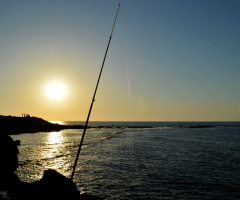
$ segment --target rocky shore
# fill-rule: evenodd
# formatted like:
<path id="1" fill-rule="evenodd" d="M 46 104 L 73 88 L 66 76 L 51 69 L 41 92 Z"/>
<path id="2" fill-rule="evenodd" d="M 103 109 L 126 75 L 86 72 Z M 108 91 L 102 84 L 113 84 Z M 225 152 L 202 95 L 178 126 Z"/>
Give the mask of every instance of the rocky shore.
<path id="1" fill-rule="evenodd" d="M 40 132 L 59 131 L 65 129 L 83 129 L 84 127 L 85 126 L 79 125 L 66 125 L 54 124 L 40 118 L 28 116 L 26 117 L 6 116 L 4 116 L 0 115 L 0 133 L 4 133 L 9 135 L 13 134 L 30 133 Z"/>

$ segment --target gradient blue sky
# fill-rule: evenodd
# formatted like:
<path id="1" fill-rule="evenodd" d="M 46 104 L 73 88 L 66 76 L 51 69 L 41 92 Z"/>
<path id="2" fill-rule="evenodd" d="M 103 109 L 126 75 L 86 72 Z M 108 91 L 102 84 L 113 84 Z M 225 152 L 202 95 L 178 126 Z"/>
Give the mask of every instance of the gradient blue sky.
<path id="1" fill-rule="evenodd" d="M 200 0 L 121 0 L 117 1 L 113 0 L 48 0 L 34 1 L 30 0 L 18 1 L 0 1 L 0 115 L 19 115 L 26 113 L 49 120 L 85 120 L 89 107 L 119 2 L 121 6 L 96 99 L 92 113 L 91 120 L 152 121 L 240 121 L 240 37 L 240 1 L 236 0 Z M 67 93 L 65 98 L 55 102 L 48 99 L 44 91 L 47 84 L 55 79 L 66 85 Z"/>

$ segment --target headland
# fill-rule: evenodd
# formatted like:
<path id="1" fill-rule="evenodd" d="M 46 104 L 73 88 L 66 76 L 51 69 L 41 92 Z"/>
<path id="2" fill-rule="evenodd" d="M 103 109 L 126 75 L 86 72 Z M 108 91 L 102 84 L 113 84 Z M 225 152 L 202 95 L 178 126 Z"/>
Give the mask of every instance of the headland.
<path id="1" fill-rule="evenodd" d="M 66 125 L 54 124 L 47 121 L 41 118 L 28 116 L 22 117 L 10 116 L 6 116 L 0 115 L 0 134 L 9 134 L 7 135 L 26 133 L 46 132 L 55 131 L 59 131 L 65 129 L 83 129 L 84 127 L 85 126 L 79 125 Z"/>

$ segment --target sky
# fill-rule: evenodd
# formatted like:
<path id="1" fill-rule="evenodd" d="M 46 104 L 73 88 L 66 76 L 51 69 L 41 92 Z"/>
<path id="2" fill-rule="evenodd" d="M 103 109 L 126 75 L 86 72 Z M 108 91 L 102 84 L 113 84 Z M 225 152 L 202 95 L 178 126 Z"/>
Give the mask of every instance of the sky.
<path id="1" fill-rule="evenodd" d="M 119 3 L 121 5 L 105 63 L 95 100 L 90 120 L 95 121 L 240 121 L 240 25 L 240 0 L 132 0 L 45 0 L 37 1 L 27 0 L 21 1 L 13 0 L 0 2 L 0 115 L 20 116 L 24 113 L 51 121 L 85 121 L 91 102 Z M 51 90 L 53 83 L 60 84 Z"/>

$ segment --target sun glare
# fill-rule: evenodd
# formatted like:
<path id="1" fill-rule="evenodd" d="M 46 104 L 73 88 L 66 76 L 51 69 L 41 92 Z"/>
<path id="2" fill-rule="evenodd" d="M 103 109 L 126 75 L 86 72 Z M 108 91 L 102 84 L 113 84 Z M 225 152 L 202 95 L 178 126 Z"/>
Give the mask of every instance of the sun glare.
<path id="1" fill-rule="evenodd" d="M 55 81 L 56 82 L 53 82 L 49 83 L 46 87 L 46 93 L 47 97 L 51 99 L 52 100 L 60 100 L 64 98 L 65 97 L 66 97 L 67 90 L 65 85 L 63 83 Z"/>

